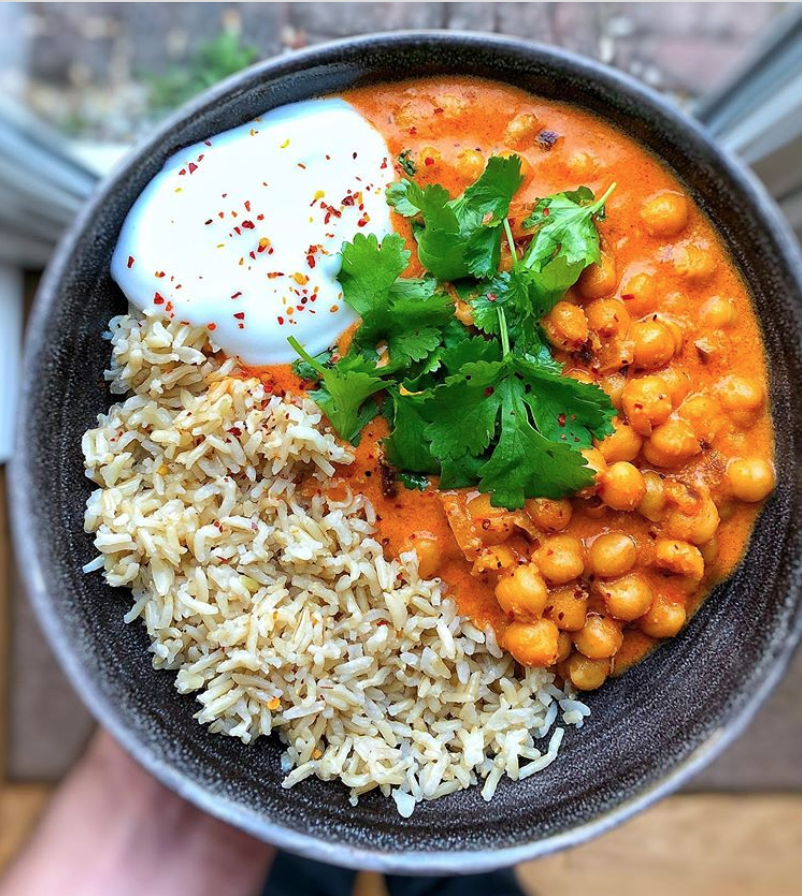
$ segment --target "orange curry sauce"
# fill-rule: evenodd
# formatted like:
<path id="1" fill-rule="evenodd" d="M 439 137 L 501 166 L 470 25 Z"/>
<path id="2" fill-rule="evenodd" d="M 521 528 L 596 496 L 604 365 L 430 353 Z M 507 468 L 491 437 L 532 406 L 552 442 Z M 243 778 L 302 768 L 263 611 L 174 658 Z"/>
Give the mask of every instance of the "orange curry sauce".
<path id="1" fill-rule="evenodd" d="M 746 289 L 712 225 L 687 196 L 687 222 L 671 236 L 650 233 L 641 213 L 645 201 L 665 192 L 684 195 L 684 187 L 655 157 L 615 128 L 579 109 L 534 97 L 511 87 L 473 79 L 444 77 L 363 88 L 344 95 L 383 135 L 394 158 L 404 150 L 412 150 L 419 184 L 440 183 L 455 196 L 478 177 L 489 155 L 514 152 L 522 157 L 525 181 L 509 212 L 516 237 L 526 234 L 519 226 L 537 198 L 586 185 L 599 197 L 614 181 L 617 185 L 599 227 L 606 269 L 588 272 L 565 299 L 583 308 L 592 321 L 591 303 L 608 297 L 622 301 L 632 323 L 660 314 L 669 316 L 681 332 L 681 346 L 669 362 L 647 370 L 633 365 L 626 331 L 610 340 L 597 333 L 577 347 L 556 341 L 555 352 L 569 374 L 597 382 L 609 393 L 623 423 L 622 390 L 631 380 L 650 375 L 681 377 L 684 388 L 666 387 L 672 394 L 672 419 L 683 411 L 689 398 L 700 395 L 712 401 L 702 407 L 697 453 L 683 463 L 661 468 L 640 453 L 630 459 L 640 471 L 654 470 L 675 487 L 703 485 L 722 519 L 713 538 L 699 546 L 705 561 L 703 580 L 690 581 L 655 565 L 655 542 L 661 534 L 661 520 L 614 510 L 596 496 L 573 498 L 570 524 L 558 533 L 579 536 L 586 552 L 599 533 L 624 532 L 638 545 L 635 568 L 651 585 L 656 603 L 681 604 L 690 616 L 713 585 L 731 574 L 743 554 L 761 502 L 735 500 L 727 478 L 727 465 L 733 458 L 773 458 L 772 426 L 765 398 L 757 408 L 729 414 L 718 400 L 723 378 L 736 375 L 765 395 L 767 373 L 760 332 Z M 440 492 L 409 490 L 399 484 L 390 496 L 383 487 L 380 442 L 389 430 L 380 416 L 363 431 L 354 464 L 338 470 L 345 484 L 369 497 L 378 515 L 379 537 L 392 557 L 420 531 L 434 534 L 443 551 L 436 573 L 445 581 L 463 613 L 495 627 L 501 637 L 510 620 L 494 597 L 495 576 L 477 576 L 453 536 Z M 655 642 L 635 620 L 622 625 L 625 640 L 612 661 L 613 674 L 642 658 Z M 304 387 L 286 366 L 254 370 L 277 390 L 295 392 Z M 528 558 L 550 532 L 516 530 L 510 542 L 518 555 Z M 421 274 L 408 221 L 394 214 L 394 228 L 406 237 L 413 260 L 407 275 Z M 585 589 L 588 611 L 605 612 L 586 572 L 576 584 Z M 515 120 L 536 124 L 535 132 L 510 135 L 509 126 Z"/>

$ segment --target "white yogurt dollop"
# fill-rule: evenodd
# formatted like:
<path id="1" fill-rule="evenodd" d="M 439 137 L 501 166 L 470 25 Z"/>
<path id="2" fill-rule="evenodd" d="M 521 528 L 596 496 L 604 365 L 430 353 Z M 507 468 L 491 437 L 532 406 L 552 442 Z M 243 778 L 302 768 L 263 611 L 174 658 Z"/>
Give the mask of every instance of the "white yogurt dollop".
<path id="1" fill-rule="evenodd" d="M 298 357 L 286 340 L 293 334 L 313 355 L 327 348 L 357 317 L 343 301 L 338 280 L 341 247 L 357 233 L 375 233 L 380 239 L 392 230 L 383 190 L 394 178 L 389 151 L 381 135 L 347 101 L 331 98 L 301 102 L 274 109 L 249 123 L 177 152 L 139 196 L 124 222 L 112 260 L 111 273 L 131 303 L 141 309 L 157 307 L 174 319 L 209 328 L 216 345 L 250 365 L 285 363 Z"/>

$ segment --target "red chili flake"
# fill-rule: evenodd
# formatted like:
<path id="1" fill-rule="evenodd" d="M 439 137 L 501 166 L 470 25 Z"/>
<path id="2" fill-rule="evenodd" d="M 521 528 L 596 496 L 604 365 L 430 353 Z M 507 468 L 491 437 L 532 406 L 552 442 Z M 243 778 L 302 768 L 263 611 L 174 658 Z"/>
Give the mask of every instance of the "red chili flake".
<path id="1" fill-rule="evenodd" d="M 228 432 L 236 437 L 242 436 L 242 429 L 236 426 L 232 426 L 226 431 Z"/>
<path id="2" fill-rule="evenodd" d="M 349 207 L 354 205 L 355 200 L 353 196 L 347 196 L 342 199 L 341 204 L 345 206 L 349 206 Z"/>
<path id="3" fill-rule="evenodd" d="M 249 256 L 253 261 L 256 258 L 255 253 L 252 249 L 248 254 L 249 254 Z"/>
<path id="4" fill-rule="evenodd" d="M 494 388 L 492 387 L 487 387 L 484 391 L 484 395 L 487 397 L 491 396 L 494 392 Z"/>
<path id="5" fill-rule="evenodd" d="M 244 323 L 238 323 L 238 328 L 240 329 L 244 329 L 245 327 Z"/>
<path id="6" fill-rule="evenodd" d="M 210 147 L 213 145 L 211 141 L 210 140 L 206 140 L 205 142 L 204 140 L 204 144 Z"/>
<path id="7" fill-rule="evenodd" d="M 547 207 L 545 208 L 544 208 L 542 213 L 543 215 L 543 217 L 548 217 L 550 213 L 550 209 Z"/>
<path id="8" fill-rule="evenodd" d="M 154 296 L 154 304 L 159 305 L 163 304 L 165 300 L 163 296 L 161 296 L 157 291 Z"/>
<path id="9" fill-rule="evenodd" d="M 434 110 L 434 114 L 442 114 L 444 111 L 444 109 L 440 107 L 436 107 Z"/>
<path id="10" fill-rule="evenodd" d="M 207 226 L 213 223 L 213 219 L 209 219 L 204 222 L 204 224 Z"/>
<path id="11" fill-rule="evenodd" d="M 170 313 L 173 311 L 174 307 L 172 302 L 168 301 L 165 306 L 165 308 L 166 312 Z"/>
<path id="12" fill-rule="evenodd" d="M 204 156 L 204 154 L 202 153 L 198 156 L 197 161 L 200 162 L 203 160 Z"/>
<path id="13" fill-rule="evenodd" d="M 129 255 L 127 261 L 127 267 L 128 269 L 132 268 L 135 262 L 135 261 L 134 257 Z"/>
<path id="14" fill-rule="evenodd" d="M 212 331 L 216 330 L 217 326 L 214 322 L 207 324 L 207 329 L 211 330 Z"/>
<path id="15" fill-rule="evenodd" d="M 236 299 L 243 295 L 242 291 L 238 291 L 233 294 L 232 294 L 230 298 L 232 299 Z"/>
<path id="16" fill-rule="evenodd" d="M 249 200 L 245 200 L 244 205 L 245 209 L 249 212 L 251 211 L 251 204 Z"/>
<path id="17" fill-rule="evenodd" d="M 315 268 L 316 262 L 314 255 L 310 254 L 311 255 L 307 255 L 307 263 L 310 268 Z"/>
<path id="18" fill-rule="evenodd" d="M 190 162 L 188 166 L 189 172 L 191 174 L 195 172 L 193 171 L 196 171 L 198 167 L 196 163 L 192 162 Z"/>
<path id="19" fill-rule="evenodd" d="M 368 223 L 369 219 L 367 215 L 365 215 L 365 216 L 359 219 L 357 223 L 358 227 L 364 227 Z"/>
<path id="20" fill-rule="evenodd" d="M 417 134 L 417 128 L 413 126 L 409 130 L 409 134 L 413 136 Z"/>
<path id="21" fill-rule="evenodd" d="M 380 168 L 383 170 L 387 168 L 388 166 L 388 162 L 387 158 L 384 158 L 381 164 Z"/>
<path id="22" fill-rule="evenodd" d="M 284 276 L 284 272 L 276 271 L 272 272 L 268 272 L 266 276 L 270 279 L 273 279 Z"/>
<path id="23" fill-rule="evenodd" d="M 218 217 L 222 219 L 223 217 L 224 219 L 224 213 L 225 212 L 222 211 L 218 212 Z"/>
<path id="24" fill-rule="evenodd" d="M 165 272 L 163 271 L 158 271 L 160 272 L 155 272 L 155 277 L 159 279 L 164 278 L 165 276 Z"/>
<path id="25" fill-rule="evenodd" d="M 325 158 L 327 161 L 331 160 L 331 157 L 328 153 L 327 155 L 326 153 Z"/>
<path id="26" fill-rule="evenodd" d="M 430 157 L 426 157 L 424 161 L 424 162 L 426 166 L 430 166 L 434 164 L 435 162 L 434 158 Z"/>
<path id="27" fill-rule="evenodd" d="M 566 413 L 562 413 L 558 415 L 558 424 L 560 427 L 564 427 L 566 423 Z"/>
<path id="28" fill-rule="evenodd" d="M 245 317 L 245 312 L 238 312 L 233 314 L 234 319 L 243 320 Z"/>
<path id="29" fill-rule="evenodd" d="M 315 302 L 317 298 L 317 292 L 313 293 L 311 297 L 310 297 L 312 302 Z"/>
<path id="30" fill-rule="evenodd" d="M 186 174 L 186 170 L 187 169 L 183 168 L 177 173 L 180 175 L 184 175 Z"/>
<path id="31" fill-rule="evenodd" d="M 628 294 L 621 294 L 621 298 L 626 301 L 627 300 L 631 300 L 635 299 L 635 295 L 627 293 Z"/>
<path id="32" fill-rule="evenodd" d="M 260 221 L 264 220 L 264 214 L 261 214 L 257 215 L 257 220 Z"/>
<path id="33" fill-rule="evenodd" d="M 244 220 L 242 223 L 242 228 L 246 229 L 253 230 L 255 227 L 254 223 L 250 220 Z"/>
<path id="34" fill-rule="evenodd" d="M 297 167 L 298 167 L 305 170 L 307 166 L 303 163 L 299 163 L 301 162 L 297 163 Z"/>
<path id="35" fill-rule="evenodd" d="M 241 235 L 241 229 L 238 225 L 233 228 L 237 235 Z"/>
<path id="36" fill-rule="evenodd" d="M 282 316 L 278 316 L 277 319 L 278 323 L 283 326 L 285 322 L 283 317 Z"/>
<path id="37" fill-rule="evenodd" d="M 497 295 L 494 293 L 487 293 L 486 296 L 488 300 L 488 301 L 493 302 L 497 301 Z"/>

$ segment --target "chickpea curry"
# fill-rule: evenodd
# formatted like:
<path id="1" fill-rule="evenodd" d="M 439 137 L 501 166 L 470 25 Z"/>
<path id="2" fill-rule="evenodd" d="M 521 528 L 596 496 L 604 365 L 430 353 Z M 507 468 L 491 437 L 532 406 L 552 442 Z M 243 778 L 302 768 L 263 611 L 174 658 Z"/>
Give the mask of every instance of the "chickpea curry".
<path id="1" fill-rule="evenodd" d="M 396 233 L 381 242 L 365 237 L 344 248 L 341 286 L 361 319 L 329 354 L 312 358 L 296 343 L 302 363 L 258 369 L 273 389 L 310 390 L 340 435 L 355 445 L 356 462 L 340 470 L 336 486 L 369 496 L 387 555 L 415 550 L 423 576 L 440 576 L 466 616 L 495 628 L 499 642 L 523 665 L 552 667 L 578 689 L 590 691 L 639 660 L 659 641 L 676 635 L 715 584 L 730 576 L 745 551 L 756 516 L 775 484 L 772 425 L 767 400 L 767 365 L 750 296 L 719 236 L 674 175 L 643 147 L 591 114 L 492 82 L 448 77 L 363 88 L 344 96 L 383 136 L 395 160 L 397 180 L 388 190 Z"/>

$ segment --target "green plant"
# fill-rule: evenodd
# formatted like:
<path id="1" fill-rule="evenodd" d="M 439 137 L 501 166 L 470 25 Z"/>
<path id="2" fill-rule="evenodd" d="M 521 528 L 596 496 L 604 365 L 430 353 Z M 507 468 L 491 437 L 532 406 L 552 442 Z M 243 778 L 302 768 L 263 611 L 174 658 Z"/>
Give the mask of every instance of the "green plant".
<path id="1" fill-rule="evenodd" d="M 193 56 L 180 65 L 175 65 L 163 75 L 148 78 L 150 107 L 155 111 L 168 111 L 179 106 L 204 90 L 253 63 L 258 57 L 258 52 L 254 47 L 242 45 L 238 35 L 230 31 L 222 31 L 218 37 L 201 45 Z"/>

